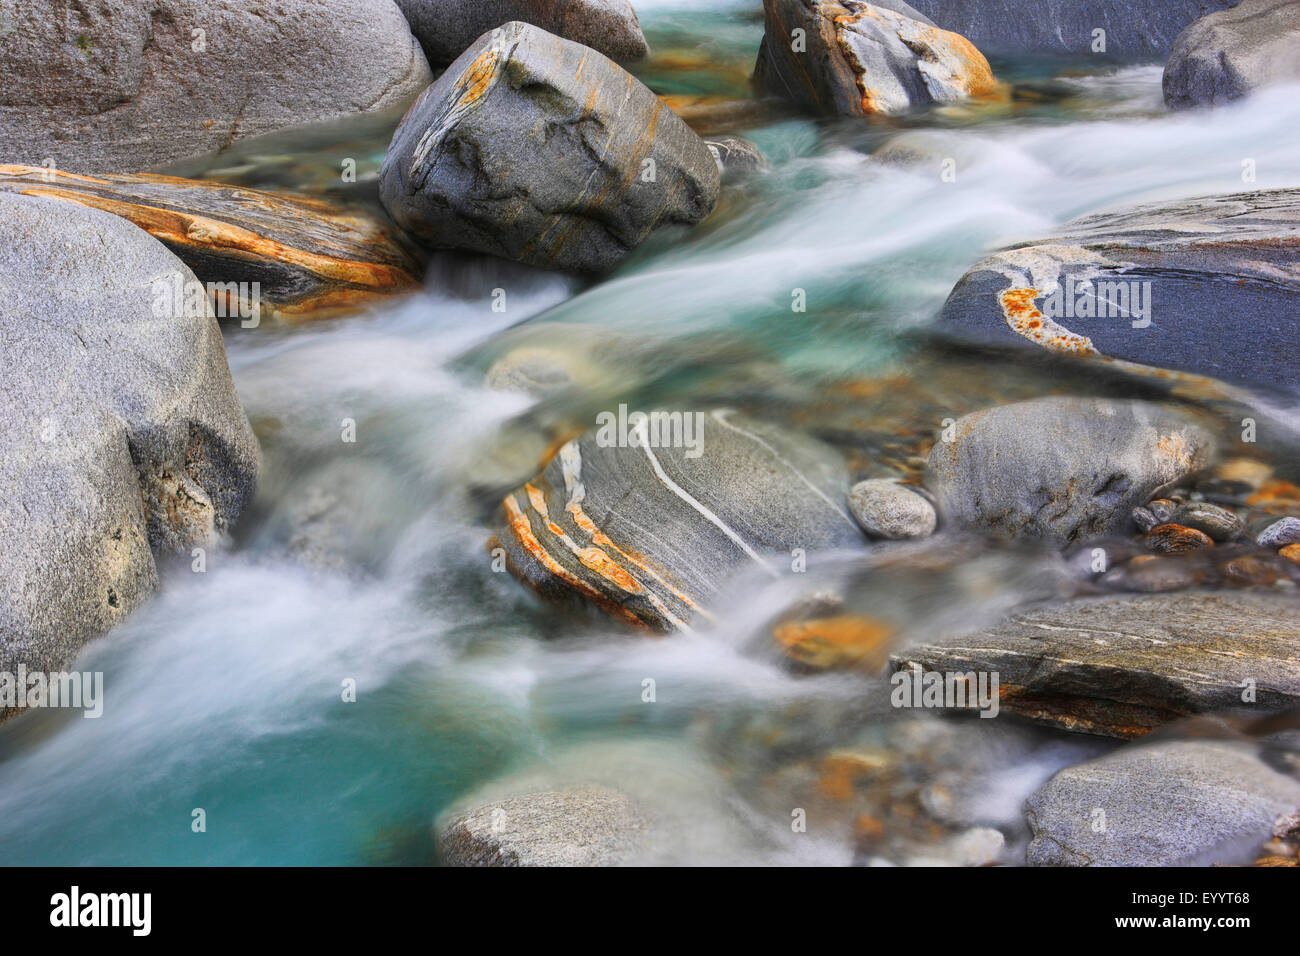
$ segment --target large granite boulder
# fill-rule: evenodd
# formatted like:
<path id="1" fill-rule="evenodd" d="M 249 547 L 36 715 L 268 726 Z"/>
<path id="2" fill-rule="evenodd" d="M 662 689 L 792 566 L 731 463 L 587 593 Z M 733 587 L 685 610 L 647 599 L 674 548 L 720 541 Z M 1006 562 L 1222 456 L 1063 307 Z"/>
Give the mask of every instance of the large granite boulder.
<path id="1" fill-rule="evenodd" d="M 0 671 L 60 669 L 89 638 L 114 625 L 146 598 L 158 582 L 154 553 L 211 546 L 251 499 L 261 452 L 234 391 L 219 328 L 207 303 L 157 294 L 177 275 L 184 285 L 197 282 L 190 270 L 154 239 L 125 220 L 101 211 L 47 199 L 0 194 L 0 213 L 9 239 L 0 251 L 0 403 L 0 565 Z"/>
<path id="2" fill-rule="evenodd" d="M 1261 844 L 1269 839 L 1275 819 L 1300 805 L 1300 781 L 1277 772 L 1262 760 L 1251 745 L 1228 741 L 1194 740 L 1125 747 L 1112 755 L 1062 770 L 1026 802 L 1026 817 L 1034 836 L 1026 854 L 1030 865 L 1061 866 L 1161 866 L 1251 862 Z"/>
<path id="3" fill-rule="evenodd" d="M 452 866 L 489 867 L 610 866 L 629 863 L 636 858 L 648 822 L 634 800 L 614 789 L 593 785 L 579 785 L 564 789 L 523 794 L 469 810 L 450 820 L 438 833 L 438 845 L 443 862 Z"/>
<path id="4" fill-rule="evenodd" d="M 1133 60 L 1165 55 L 1183 29 L 1203 15 L 1232 6 L 1236 0 L 912 0 L 912 5 L 946 29 L 965 35 L 985 53 L 1010 56 L 1071 54 Z M 1097 30 L 1104 31 L 1105 50 L 1097 49 Z"/>
<path id="5" fill-rule="evenodd" d="M 237 317 L 248 327 L 266 318 L 293 322 L 335 316 L 419 288 L 422 267 L 414 253 L 378 213 L 336 206 L 324 200 L 234 187 L 212 182 L 146 174 L 80 176 L 38 167 L 0 165 L 0 190 L 62 200 L 118 214 L 156 237 L 190 267 L 201 281 L 212 284 L 218 318 Z"/>
<path id="6" fill-rule="evenodd" d="M 395 133 L 381 171 L 381 198 L 396 221 L 429 247 L 469 249 L 550 269 L 600 273 L 611 268 L 661 225 L 696 223 L 713 209 L 719 190 L 719 169 L 710 149 L 645 86 L 602 54 L 524 23 L 512 22 L 481 37 L 414 104 Z"/>
<path id="7" fill-rule="evenodd" d="M 686 629 L 697 615 L 706 615 L 730 575 L 749 568 L 775 577 L 797 560 L 819 548 L 862 547 L 862 534 L 845 507 L 849 476 L 840 454 L 812 438 L 723 410 L 707 412 L 655 412 L 635 423 L 636 412 L 627 415 L 626 440 L 612 421 L 563 446 L 541 475 L 504 499 L 499 540 L 513 572 L 544 595 L 562 598 L 578 595 L 627 623 L 661 630 Z"/>
<path id="8" fill-rule="evenodd" d="M 1300 3 L 1295 0 L 1244 0 L 1238 6 L 1210 14 L 1196 21 L 1179 35 L 1167 60 L 1163 77 L 1163 92 L 1166 103 L 1172 108 L 1226 104 L 1266 85 L 1300 81 Z"/>
<path id="9" fill-rule="evenodd" d="M 1044 539 L 1064 545 L 1125 528 L 1133 508 L 1150 500 L 1158 491 L 1209 463 L 1210 437 L 1182 417 L 1157 405 L 1135 401 L 1051 397 L 992 408 L 961 417 L 932 448 L 928 462 L 929 484 L 937 496 L 940 516 L 949 527 L 967 528 L 1004 539 Z"/>
<path id="10" fill-rule="evenodd" d="M 887 0 L 874 4 L 853 0 L 764 0 L 766 28 L 754 76 L 767 90 L 820 113 L 851 116 L 899 113 L 996 94 L 999 87 L 984 56 L 963 36 L 940 29 L 902 2 Z"/>
<path id="11" fill-rule="evenodd" d="M 1083 598 L 1015 613 L 1002 623 L 971 634 L 957 634 L 908 648 L 890 658 L 896 670 L 918 665 L 926 671 L 999 673 L 1002 708 L 1025 718 L 1075 731 L 1114 737 L 1137 737 L 1168 721 L 1193 714 L 1240 710 L 1260 714 L 1300 707 L 1300 662 L 1293 651 L 1300 640 L 1300 600 L 1278 593 L 1190 591 L 1181 593 Z"/>
<path id="12" fill-rule="evenodd" d="M 100 0 L 93 4 L 61 3 L 43 11 L 30 2 L 9 13 L 14 28 L 0 39 L 0 70 L 7 79 L 0 94 L 0 163 L 50 165 L 77 173 L 131 172 L 223 148 L 237 139 L 297 124 L 401 106 L 432 80 L 428 65 L 400 10 L 389 0 Z"/>
<path id="13" fill-rule="evenodd" d="M 1300 273 L 1295 266 L 1294 245 L 1300 232 L 1300 189 L 1282 189 L 1144 205 L 1083 217 L 1063 226 L 1056 235 L 1000 250 L 969 269 L 952 291 L 942 311 L 940 329 L 959 338 L 998 345 L 1029 345 L 1106 364 L 1177 370 L 1267 389 L 1300 389 Z"/>
<path id="14" fill-rule="evenodd" d="M 622 63 L 639 61 L 648 55 L 649 49 L 630 0 L 566 0 L 558 3 L 553 0 L 397 0 L 430 63 L 436 68 L 446 67 L 484 33 L 511 21 L 526 22 L 560 37 L 580 43 Z"/>

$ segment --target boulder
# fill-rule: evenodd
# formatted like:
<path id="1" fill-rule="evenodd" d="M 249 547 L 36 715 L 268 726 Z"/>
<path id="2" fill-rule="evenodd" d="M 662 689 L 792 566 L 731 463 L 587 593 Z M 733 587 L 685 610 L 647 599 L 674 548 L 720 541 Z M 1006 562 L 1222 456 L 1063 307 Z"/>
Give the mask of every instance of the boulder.
<path id="1" fill-rule="evenodd" d="M 157 282 L 196 282 L 189 269 L 155 240 L 122 218 L 75 204 L 0 193 L 0 213 L 10 240 L 0 251 L 0 352 L 5 366 L 0 381 L 0 562 L 0 671 L 57 670 L 69 661 L 86 641 L 115 624 L 147 597 L 159 581 L 153 552 L 212 546 L 251 499 L 261 452 L 234 391 L 219 328 L 205 300 L 195 312 L 154 293 Z"/>
<path id="2" fill-rule="evenodd" d="M 1125 368 L 1172 369 L 1259 388 L 1297 390 L 1300 386 L 1300 273 L 1294 268 L 1294 242 L 1300 222 L 1300 189 L 1282 189 L 1143 205 L 1080 218 L 1062 227 L 1055 236 L 1018 245 L 993 254 L 967 271 L 951 292 L 941 314 L 940 328 L 959 338 L 997 345 L 1027 345 Z"/>
<path id="3" fill-rule="evenodd" d="M 1270 713 L 1300 706 L 1300 663 L 1293 652 L 1300 638 L 1300 600 L 1274 592 L 1190 592 L 1082 598 L 1014 613 L 1002 623 L 971 634 L 956 634 L 896 652 L 890 660 L 896 670 L 918 665 L 927 671 L 999 673 L 1001 708 L 1032 720 L 1079 732 L 1126 738 L 1141 735 L 1170 720 L 1194 714 L 1246 709 L 1251 713 Z M 1242 699 L 1249 687 L 1255 700 Z"/>
<path id="4" fill-rule="evenodd" d="M 1007 56 L 1072 54 L 1130 60 L 1166 55 L 1182 30 L 1207 12 L 1231 7 L 1235 0 L 1035 0 L 913 0 L 912 6 L 933 19 L 941 27 L 964 35 L 986 53 Z M 1097 30 L 1104 31 L 1105 50 L 1097 50 Z"/>
<path id="5" fill-rule="evenodd" d="M 649 51 L 636 14 L 629 0 L 567 0 L 559 4 L 552 0 L 397 0 L 430 63 L 436 68 L 446 67 L 484 33 L 512 21 L 529 23 L 545 31 L 589 47 L 620 63 L 633 62 L 645 58 Z"/>
<path id="6" fill-rule="evenodd" d="M 766 30 L 755 69 L 755 80 L 771 92 L 822 114 L 853 116 L 900 114 L 936 105 L 994 96 L 1001 89 L 984 57 L 965 37 L 938 28 L 905 4 L 894 0 L 872 4 L 854 0 L 764 0 Z"/>
<path id="7" fill-rule="evenodd" d="M 1125 528 L 1134 508 L 1150 500 L 1157 491 L 1208 464 L 1212 440 L 1200 429 L 1163 407 L 1145 402 L 1051 397 L 992 408 L 961 417 L 933 447 L 928 460 L 928 485 L 936 493 L 939 513 L 948 526 L 970 529 L 1004 539 L 1037 538 L 1065 545 Z"/>
<path id="8" fill-rule="evenodd" d="M 606 866 L 628 863 L 636 854 L 647 819 L 632 799 L 619 791 L 597 785 L 582 785 L 560 790 L 542 791 L 520 795 L 462 813 L 444 826 L 437 837 L 441 859 L 450 866 L 477 867 Z"/>
<path id="9" fill-rule="evenodd" d="M 67 201 L 121 216 L 153 235 L 188 265 L 211 292 L 218 317 L 237 316 L 248 326 L 264 317 L 292 321 L 323 318 L 350 311 L 419 287 L 422 266 L 390 227 L 362 210 L 340 208 L 320 200 L 228 186 L 211 182 L 145 174 L 80 176 L 41 167 L 0 166 L 0 190 Z"/>
<path id="10" fill-rule="evenodd" d="M 1232 8 L 1211 13 L 1195 21 L 1177 37 L 1166 63 L 1162 81 L 1165 103 L 1172 108 L 1221 105 L 1239 99 L 1257 88 L 1280 83 L 1300 82 L 1300 4 L 1293 0 L 1244 0 Z"/>
<path id="11" fill-rule="evenodd" d="M 237 139 L 288 126 L 402 105 L 431 82 L 428 63 L 393 0 L 220 0 L 101 0 L 94 4 L 58 4 L 55 11 L 38 12 L 35 4 L 22 4 L 11 33 L 0 41 L 0 70 L 7 79 L 0 97 L 0 163 L 48 165 L 79 173 L 132 172 L 223 148 Z"/>
<path id="12" fill-rule="evenodd" d="M 1154 866 L 1247 863 L 1254 859 L 1259 845 L 1269 839 L 1276 818 L 1300 805 L 1300 782 L 1276 771 L 1261 759 L 1252 745 L 1217 740 L 1191 740 L 1127 747 L 1111 755 L 1060 771 L 1026 802 L 1026 816 L 1034 837 L 1027 850 L 1028 863 L 1039 866 Z"/>
<path id="13" fill-rule="evenodd" d="M 660 630 L 687 629 L 695 615 L 706 615 L 729 575 L 750 568 L 775 577 L 793 561 L 792 550 L 863 546 L 861 532 L 843 506 L 848 485 L 846 468 L 839 454 L 814 439 L 724 410 L 632 413 L 597 422 L 601 426 L 564 445 L 539 477 L 504 499 L 498 544 L 505 549 L 511 571 L 544 595 L 558 598 L 578 595 L 627 623 Z"/>
<path id="14" fill-rule="evenodd" d="M 589 273 L 607 271 L 662 225 L 696 223 L 713 209 L 719 190 L 718 166 L 707 146 L 645 86 L 602 54 L 524 23 L 512 22 L 481 37 L 415 103 L 395 133 L 381 170 L 381 197 L 395 220 L 429 247 L 470 249 L 546 268 Z"/>

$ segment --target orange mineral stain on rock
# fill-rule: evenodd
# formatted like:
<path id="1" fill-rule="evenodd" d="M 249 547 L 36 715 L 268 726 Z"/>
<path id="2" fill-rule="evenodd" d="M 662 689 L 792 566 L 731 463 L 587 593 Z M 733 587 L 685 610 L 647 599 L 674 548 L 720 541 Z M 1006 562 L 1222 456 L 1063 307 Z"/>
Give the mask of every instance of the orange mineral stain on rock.
<path id="1" fill-rule="evenodd" d="M 858 615 L 843 615 L 781 623 L 774 628 L 773 635 L 778 648 L 788 659 L 815 670 L 840 669 L 858 669 L 877 670 L 883 666 L 887 657 L 889 640 L 895 633 L 894 627 L 886 622 Z"/>
<path id="2" fill-rule="evenodd" d="M 1035 304 L 1035 300 L 1045 294 L 1034 288 L 1009 288 L 999 294 L 999 303 L 1007 325 L 1016 333 L 1042 347 L 1054 352 L 1092 356 L 1098 354 L 1089 338 L 1070 331 L 1043 314 Z"/>

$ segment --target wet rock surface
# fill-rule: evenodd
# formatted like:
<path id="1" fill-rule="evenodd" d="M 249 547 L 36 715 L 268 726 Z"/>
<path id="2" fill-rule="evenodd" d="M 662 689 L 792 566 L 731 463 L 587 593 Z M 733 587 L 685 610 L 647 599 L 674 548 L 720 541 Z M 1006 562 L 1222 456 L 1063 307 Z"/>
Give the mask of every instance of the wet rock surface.
<path id="1" fill-rule="evenodd" d="M 1276 593 L 1192 591 L 1182 593 L 1084 598 L 1017 612 L 1001 625 L 913 646 L 892 656 L 891 663 L 899 670 L 916 664 L 927 670 L 999 673 L 1002 709 L 1039 722 L 1081 732 L 1121 737 L 1136 737 L 1171 719 L 1192 714 L 1240 710 L 1263 714 L 1300 706 L 1300 602 L 1293 595 Z"/>
<path id="2" fill-rule="evenodd" d="M 1121 59 L 1137 59 L 1167 53 L 1182 30 L 1209 11 L 1231 7 L 1234 0 L 1094 0 L 1085 4 L 1074 0 L 1004 0 L 995 4 L 985 0 L 916 0 L 912 5 L 944 28 L 964 35 L 987 53 L 1005 55 L 1047 55 L 1074 54 L 1090 56 L 1104 55 Z M 1105 51 L 1096 50 L 1097 30 L 1104 31 Z"/>
<path id="3" fill-rule="evenodd" d="M 439 68 L 447 66 L 484 33 L 512 21 L 526 22 L 548 32 L 594 49 L 620 63 L 638 61 L 650 52 L 632 4 L 626 0 L 565 0 L 559 4 L 551 0 L 396 0 L 432 66 Z"/>
<path id="4" fill-rule="evenodd" d="M 558 791 L 540 792 L 518 796 L 473 810 L 449 822 L 439 834 L 439 849 L 444 862 L 450 866 L 495 867 L 576 866 L 608 866 L 625 863 L 635 855 L 642 830 L 648 825 L 641 811 L 628 796 L 610 788 L 587 786 Z"/>
<path id="5" fill-rule="evenodd" d="M 299 321 L 349 312 L 418 287 L 422 267 L 416 256 L 379 216 L 318 200 L 166 176 L 106 174 L 92 177 L 27 166 L 0 166 L 0 190 L 75 203 L 118 215 L 153 235 L 190 267 L 201 282 L 218 285 L 213 303 L 221 317 L 238 317 L 250 323 L 261 318 Z"/>
<path id="6" fill-rule="evenodd" d="M 1164 101 L 1172 108 L 1221 105 L 1237 100 L 1257 89 L 1274 84 L 1300 81 L 1300 6 L 1292 0 L 1245 0 L 1229 9 L 1213 12 L 1197 20 L 1179 35 L 1170 52 L 1163 76 Z"/>
<path id="7" fill-rule="evenodd" d="M 939 29 L 906 4 L 895 2 L 871 4 L 854 0 L 765 0 L 766 32 L 756 65 L 755 80 L 769 91 L 819 113 L 850 116 L 899 114 L 936 105 L 997 95 L 999 87 L 984 56 L 964 36 Z M 795 39 L 795 30 L 802 31 L 803 43 Z"/>
<path id="8" fill-rule="evenodd" d="M 662 630 L 681 629 L 706 610 L 729 575 L 745 567 L 775 577 L 791 566 L 796 548 L 807 554 L 821 548 L 863 546 L 862 533 L 843 505 L 848 483 L 843 459 L 830 448 L 804 435 L 722 410 L 678 413 L 679 435 L 692 441 L 659 441 L 665 430 L 674 435 L 670 418 L 648 419 L 642 431 L 631 428 L 623 442 L 614 428 L 593 430 L 563 446 L 540 476 L 504 499 L 498 541 L 506 552 L 512 572 L 546 596 L 579 596 L 626 622 Z"/>
<path id="9" fill-rule="evenodd" d="M 708 146 L 647 88 L 600 53 L 523 23 L 511 23 L 479 38 L 419 99 L 398 127 L 381 171 L 381 197 L 396 221 L 429 247 L 475 250 L 549 269 L 590 273 L 608 271 L 660 226 L 695 224 L 713 209 L 719 190 L 719 168 Z"/>
<path id="10" fill-rule="evenodd" d="M 0 214 L 13 241 L 0 254 L 0 350 L 6 357 L 0 392 L 7 412 L 0 424 L 0 579 L 0 671 L 59 669 L 88 640 L 110 627 L 141 603 L 158 584 L 154 552 L 213 546 L 250 500 L 260 461 L 259 448 L 234 392 L 221 335 L 209 307 L 190 315 L 168 303 L 157 311 L 153 283 L 169 274 L 194 282 L 193 274 L 159 243 L 123 219 L 78 205 L 25 196 L 0 195 Z"/>
<path id="11" fill-rule="evenodd" d="M 1062 770 L 1026 802 L 1026 816 L 1034 835 L 1026 855 L 1031 866 L 1147 866 L 1250 862 L 1258 845 L 1268 838 L 1279 815 L 1293 810 L 1300 799 L 1300 780 L 1279 773 L 1260 758 L 1255 747 L 1232 742 L 1199 740 L 1129 746 L 1107 757 Z"/>
<path id="12" fill-rule="evenodd" d="M 1296 336 L 1295 316 L 1300 315 L 1300 279 L 1294 269 L 1292 247 L 1300 220 L 1300 190 L 1281 189 L 1137 206 L 1074 220 L 1049 239 L 1024 243 L 998 252 L 971 268 L 952 290 L 941 314 L 941 328 L 955 336 L 996 345 L 1026 345 L 1103 362 L 1123 361 L 1162 370 L 1173 369 L 1270 390 L 1300 390 L 1300 337 Z"/>
<path id="13" fill-rule="evenodd" d="M 220 149 L 241 138 L 294 125 L 399 106 L 417 95 L 432 79 L 427 62 L 393 0 L 231 0 L 215 5 L 199 0 L 104 0 L 95 4 L 62 4 L 59 12 L 14 16 L 11 33 L 0 44 L 0 70 L 9 79 L 0 100 L 0 163 L 50 165 L 76 173 L 133 172 Z"/>
<path id="14" fill-rule="evenodd" d="M 1196 470 L 1208 460 L 1211 440 L 1203 431 L 1171 411 L 1151 403 L 1062 398 L 1047 398 L 993 408 L 962 417 L 952 425 L 952 441 L 940 439 L 930 452 L 927 484 L 936 494 L 940 516 L 947 523 L 1004 538 L 1044 538 L 1065 544 L 1125 527 L 1133 508 L 1151 499 L 1154 492 Z"/>

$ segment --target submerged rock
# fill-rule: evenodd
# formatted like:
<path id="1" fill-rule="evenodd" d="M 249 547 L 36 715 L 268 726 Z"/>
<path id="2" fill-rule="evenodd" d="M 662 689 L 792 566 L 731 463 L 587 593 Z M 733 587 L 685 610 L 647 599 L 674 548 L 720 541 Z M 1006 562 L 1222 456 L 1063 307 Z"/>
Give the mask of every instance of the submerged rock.
<path id="1" fill-rule="evenodd" d="M 452 866 L 521 867 L 550 866 L 609 866 L 629 862 L 636 856 L 647 821 L 635 802 L 622 792 L 605 787 L 586 785 L 568 789 L 530 793 L 477 808 L 452 819 L 438 834 L 439 851 L 445 863 Z"/>
<path id="2" fill-rule="evenodd" d="M 194 282 L 191 271 L 155 240 L 125 220 L 98 210 L 42 198 L 0 194 L 0 213 L 10 240 L 0 253 L 0 353 L 5 357 L 0 391 L 0 559 L 0 671 L 60 669 L 85 642 L 120 621 L 156 587 L 158 578 L 153 551 L 210 547 L 250 501 L 260 461 L 259 449 L 234 391 L 220 331 L 206 302 L 198 313 L 178 312 L 170 300 L 156 301 L 153 284 L 174 275 Z"/>
<path id="3" fill-rule="evenodd" d="M 399 106 L 412 98 L 432 80 L 425 58 L 393 0 L 284 0 L 228 0 L 216 5 L 202 0 L 101 0 L 94 4 L 61 4 L 38 12 L 36 4 L 25 4 L 9 15 L 13 30 L 0 40 L 0 71 L 7 79 L 0 101 L 0 163 L 47 164 L 78 173 L 131 172 L 224 148 L 235 140 L 289 126 Z"/>
<path id="4" fill-rule="evenodd" d="M 1136 737 L 1167 721 L 1187 715 L 1247 708 L 1252 712 L 1270 713 L 1300 706 L 1300 663 L 1294 651 L 1300 639 L 1300 603 L 1292 596 L 1273 593 L 1193 592 L 1079 599 L 1013 614 L 1005 623 L 971 634 L 960 634 L 912 647 L 891 657 L 896 670 L 917 664 L 926 670 L 998 672 L 1004 710 L 1073 731 L 1119 737 Z"/>
<path id="5" fill-rule="evenodd" d="M 1257 535 L 1257 542 L 1261 545 L 1272 547 L 1279 547 L 1297 543 L 1300 543 L 1300 518 L 1288 516 L 1270 524 Z"/>
<path id="6" fill-rule="evenodd" d="M 1236 0 L 1018 0 L 913 0 L 912 5 L 944 28 L 962 34 L 987 53 L 1003 55 L 1052 55 L 1072 54 L 1127 59 L 1143 59 L 1167 53 L 1181 31 L 1208 11 L 1230 8 Z M 1100 39 L 1105 49 L 1098 49 Z"/>
<path id="7" fill-rule="evenodd" d="M 1300 5 L 1293 0 L 1243 0 L 1230 9 L 1213 12 L 1197 20 L 1180 33 L 1170 53 L 1163 75 L 1163 92 L 1166 105 L 1176 109 L 1197 106 L 1223 105 L 1267 85 L 1300 81 Z"/>
<path id="8" fill-rule="evenodd" d="M 850 511 L 866 533 L 873 537 L 894 540 L 921 538 L 932 533 L 937 523 L 934 506 L 918 492 L 898 483 L 885 479 L 872 479 L 856 483 L 850 491 L 848 500 Z"/>
<path id="9" fill-rule="evenodd" d="M 821 113 L 852 116 L 903 113 L 936 105 L 996 95 L 1000 87 L 983 55 L 964 36 L 942 30 L 902 2 L 890 0 L 872 4 L 854 0 L 764 0 L 766 30 L 754 76 L 767 90 Z"/>
<path id="10" fill-rule="evenodd" d="M 525 22 L 558 36 L 587 46 L 618 62 L 638 61 L 648 55 L 648 47 L 635 12 L 629 0 L 566 0 L 558 4 L 552 0 L 396 0 L 434 68 L 446 67 L 484 33 L 512 21 Z"/>
<path id="11" fill-rule="evenodd" d="M 658 412 L 622 439 L 612 426 L 591 431 L 563 446 L 540 476 L 504 499 L 500 537 L 511 571 L 547 597 L 580 596 L 625 622 L 661 630 L 684 628 L 716 598 L 728 576 L 744 568 L 759 568 L 774 576 L 804 554 L 827 547 L 862 547 L 861 532 L 843 507 L 848 482 L 845 465 L 837 452 L 811 438 L 723 410 L 708 412 Z"/>
<path id="12" fill-rule="evenodd" d="M 1300 806 L 1300 781 L 1277 772 L 1260 759 L 1253 746 L 1227 741 L 1191 740 L 1127 747 L 1114 754 L 1060 771 L 1026 802 L 1026 816 L 1034 837 L 1027 850 L 1028 863 L 1041 866 L 1160 866 L 1250 862 L 1260 844 L 1268 839 L 1277 816 Z"/>
<path id="13" fill-rule="evenodd" d="M 1026 345 L 1103 362 L 1139 363 L 1144 367 L 1181 370 L 1232 382 L 1274 389 L 1300 389 L 1300 342 L 1296 317 L 1300 315 L 1300 276 L 1293 267 L 1295 234 L 1300 224 L 1300 189 L 1281 189 L 1144 205 L 1080 218 L 1064 226 L 1056 236 L 1007 248 L 972 267 L 954 287 L 943 309 L 940 326 L 956 336 L 990 344 Z"/>
<path id="14" fill-rule="evenodd" d="M 718 163 L 700 138 L 639 81 L 598 52 L 516 21 L 482 36 L 420 98 L 404 118 L 391 143 L 381 171 L 381 198 L 397 222 L 430 247 L 469 249 L 560 271 L 599 272 L 612 268 L 659 226 L 696 223 L 713 209 L 719 190 Z"/>
<path id="15" fill-rule="evenodd" d="M 262 317 L 292 321 L 328 317 L 419 287 L 420 264 L 389 227 L 359 210 L 345 210 L 318 200 L 166 176 L 106 174 L 92 177 L 27 166 L 0 166 L 0 190 L 67 201 L 118 215 L 150 233 L 177 255 L 207 287 L 219 316 L 237 316 L 249 324 Z"/>
<path id="16" fill-rule="evenodd" d="M 1143 402 L 1054 397 L 1002 406 L 964 416 L 953 425 L 952 441 L 936 441 L 928 460 L 929 485 L 936 493 L 940 515 L 948 523 L 1005 538 L 1043 538 L 1065 544 L 1123 529 L 1134 508 L 1151 499 L 1153 493 L 1202 467 L 1209 458 L 1210 439 L 1204 432 L 1164 407 Z"/>
<path id="17" fill-rule="evenodd" d="M 723 135 L 704 138 L 705 144 L 713 155 L 723 176 L 738 176 L 767 170 L 770 166 L 761 151 L 750 141 L 740 137 Z"/>

